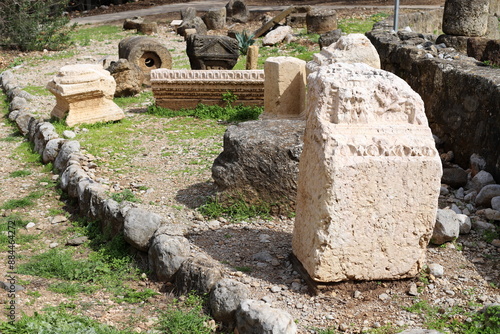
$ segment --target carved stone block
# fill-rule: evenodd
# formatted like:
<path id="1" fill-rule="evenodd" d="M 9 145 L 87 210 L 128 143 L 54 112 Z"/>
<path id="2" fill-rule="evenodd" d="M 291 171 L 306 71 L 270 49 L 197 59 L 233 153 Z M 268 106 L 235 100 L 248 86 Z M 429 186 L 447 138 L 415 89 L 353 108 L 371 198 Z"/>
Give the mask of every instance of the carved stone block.
<path id="1" fill-rule="evenodd" d="M 237 62 L 239 55 L 239 46 L 237 40 L 227 36 L 212 36 L 195 34 L 187 37 L 186 41 L 187 45 L 186 50 L 192 70 L 209 70 L 213 69 L 228 70 L 232 69 Z"/>
<path id="2" fill-rule="evenodd" d="M 294 255 L 302 264 L 312 279 L 321 282 L 334 282 L 346 280 L 371 280 L 398 279 L 417 275 L 425 262 L 425 252 L 435 223 L 442 170 L 439 156 L 426 118 L 422 99 L 407 83 L 393 74 L 361 64 L 338 63 L 322 67 L 308 77 L 308 97 L 307 118 L 303 151 L 300 157 L 296 217 L 292 245 Z"/>
<path id="3" fill-rule="evenodd" d="M 61 119 L 66 118 L 66 123 L 69 127 L 78 124 L 92 124 L 98 122 L 114 121 L 124 118 L 124 113 L 112 100 L 115 92 L 116 84 L 110 73 L 98 65 L 84 64 L 78 64 L 76 65 L 69 65 L 62 67 L 57 75 L 47 84 L 47 88 L 56 98 L 56 105 L 52 111 L 51 115 Z"/>
<path id="4" fill-rule="evenodd" d="M 151 72 L 151 82 L 152 90 L 158 106 L 177 110 L 183 108 L 192 108 L 201 103 L 211 105 L 216 104 L 225 105 L 225 102 L 221 100 L 223 94 L 230 90 L 239 98 L 233 103 L 237 104 L 241 103 L 245 105 L 263 105 L 264 97 L 264 70 L 201 70 L 197 71 L 183 70 L 173 70 L 159 69 Z"/>

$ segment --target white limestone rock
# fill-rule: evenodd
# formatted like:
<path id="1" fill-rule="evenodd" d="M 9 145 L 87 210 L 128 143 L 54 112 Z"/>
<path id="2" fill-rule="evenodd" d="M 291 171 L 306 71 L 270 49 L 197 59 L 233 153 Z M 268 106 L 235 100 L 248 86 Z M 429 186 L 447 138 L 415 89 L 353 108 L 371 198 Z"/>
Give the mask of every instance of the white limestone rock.
<path id="1" fill-rule="evenodd" d="M 287 35 L 291 34 L 293 33 L 293 29 L 289 26 L 281 26 L 269 32 L 263 39 L 262 44 L 265 46 L 271 46 L 279 43 L 283 41 Z"/>
<path id="2" fill-rule="evenodd" d="M 348 34 L 350 35 L 343 36 L 336 42 L 322 49 L 320 53 L 315 54 L 312 61 L 307 64 L 308 73 L 318 70 L 318 66 L 323 66 L 335 63 L 364 63 L 374 68 L 381 69 L 380 58 L 376 49 L 367 37 L 362 34 Z"/>
<path id="3" fill-rule="evenodd" d="M 325 282 L 352 280 L 396 279 L 417 275 L 425 261 L 425 251 L 434 226 L 442 172 L 440 159 L 426 118 L 422 99 L 406 82 L 391 73 L 373 68 L 365 64 L 351 64 L 340 63 L 322 67 L 308 77 L 308 95 L 307 120 L 303 152 L 300 159 L 296 216 L 292 245 L 293 253 L 314 280 Z"/>
<path id="4" fill-rule="evenodd" d="M 433 232 L 431 240 L 432 244 L 440 245 L 446 242 L 452 241 L 456 239 L 459 235 L 460 229 L 460 222 L 461 220 L 457 217 L 457 213 L 450 209 L 437 209 L 436 221 Z"/>

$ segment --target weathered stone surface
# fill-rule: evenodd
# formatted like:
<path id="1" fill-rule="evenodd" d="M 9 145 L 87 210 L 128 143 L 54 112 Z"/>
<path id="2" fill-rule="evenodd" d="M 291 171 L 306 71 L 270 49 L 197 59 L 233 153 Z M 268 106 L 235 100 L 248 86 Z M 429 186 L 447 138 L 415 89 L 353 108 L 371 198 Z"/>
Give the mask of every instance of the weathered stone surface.
<path id="1" fill-rule="evenodd" d="M 237 99 L 233 104 L 254 105 L 263 105 L 264 95 L 264 70 L 199 70 L 195 71 L 187 70 L 167 70 L 161 69 L 152 72 L 151 84 L 156 103 L 159 106 L 176 110 L 183 108 L 194 108 L 200 103 L 208 105 L 227 105 L 222 99 L 222 95 L 228 91 L 237 92 Z"/>
<path id="2" fill-rule="evenodd" d="M 155 22 L 143 22 L 138 25 L 137 30 L 140 33 L 146 35 L 153 35 L 157 33 L 158 31 L 158 24 Z"/>
<path id="3" fill-rule="evenodd" d="M 62 171 L 67 168 L 66 167 L 71 154 L 79 152 L 80 148 L 80 143 L 77 141 L 65 141 L 61 147 L 57 156 L 55 160 L 54 161 L 54 169 L 57 171 Z"/>
<path id="4" fill-rule="evenodd" d="M 443 168 L 443 173 L 441 181 L 441 183 L 451 186 L 453 188 L 457 189 L 466 185 L 468 176 L 467 172 L 463 169 L 461 167 L 455 166 L 456 167 L 451 167 Z"/>
<path id="5" fill-rule="evenodd" d="M 161 224 L 163 220 L 162 216 L 140 208 L 132 208 L 126 214 L 124 222 L 124 228 L 123 232 L 125 241 L 126 241 L 135 248 L 142 251 L 148 251 L 153 235 Z"/>
<path id="6" fill-rule="evenodd" d="M 340 29 L 334 29 L 336 30 L 329 31 L 320 35 L 319 41 L 320 49 L 322 49 L 336 42 L 341 38 L 342 34 L 342 30 Z"/>
<path id="7" fill-rule="evenodd" d="M 56 98 L 56 105 L 50 115 L 61 119 L 65 119 L 66 124 L 70 126 L 83 123 L 92 124 L 98 122 L 114 121 L 119 120 L 125 117 L 123 112 L 112 100 L 116 87 L 116 83 L 108 71 L 104 70 L 100 65 L 80 64 L 63 66 L 57 75 L 47 84 L 47 88 Z"/>
<path id="8" fill-rule="evenodd" d="M 197 14 L 196 9 L 193 7 L 186 7 L 180 11 L 181 19 L 184 20 L 191 20 L 195 18 Z"/>
<path id="9" fill-rule="evenodd" d="M 116 88 L 114 96 L 119 97 L 134 96 L 142 91 L 142 85 L 144 81 L 144 76 L 141 70 L 137 64 L 129 62 L 127 59 L 120 59 L 115 62 L 111 62 L 110 66 L 107 69 L 111 74 L 115 80 L 116 84 Z"/>
<path id="10" fill-rule="evenodd" d="M 498 41 L 500 38 L 500 30 L 498 26 L 498 16 L 490 15 L 488 17 L 487 33 L 483 36 L 492 40 L 497 40 L 497 44 L 498 46 Z"/>
<path id="11" fill-rule="evenodd" d="M 16 96 L 16 97 L 13 98 L 9 106 L 9 111 L 11 112 L 15 110 L 22 111 L 27 111 L 29 107 L 28 102 L 27 100 L 21 97 Z"/>
<path id="12" fill-rule="evenodd" d="M 460 52 L 466 53 L 467 51 L 467 45 L 469 37 L 465 36 L 460 36 L 448 35 L 444 34 L 439 36 L 436 40 L 436 44 L 445 44 L 447 47 L 452 48 Z"/>
<path id="13" fill-rule="evenodd" d="M 248 22 L 250 13 L 244 1 L 240 0 L 229 0 L 229 1 L 226 5 L 226 12 L 227 18 L 230 18 L 233 22 L 237 22 L 244 23 Z"/>
<path id="14" fill-rule="evenodd" d="M 85 182 L 80 182 L 78 188 L 78 202 L 81 212 L 83 212 L 91 219 L 99 219 L 99 212 L 102 208 L 106 199 L 106 189 L 100 183 L 94 182 L 88 182 L 86 185 Z"/>
<path id="15" fill-rule="evenodd" d="M 51 123 L 47 122 L 43 122 L 38 125 L 33 139 L 34 145 L 34 149 L 38 154 L 42 155 L 47 144 L 51 140 L 59 137 L 54 127 Z"/>
<path id="16" fill-rule="evenodd" d="M 171 281 L 185 260 L 189 257 L 190 251 L 190 243 L 185 237 L 177 235 L 171 235 L 161 234 L 155 236 L 151 243 L 151 247 L 149 247 L 148 256 L 150 270 L 155 273 L 159 281 Z"/>
<path id="17" fill-rule="evenodd" d="M 486 34 L 488 22 L 489 2 L 491 0 L 446 0 L 444 9 L 442 30 L 446 34 L 460 36 L 482 36 Z"/>
<path id="18" fill-rule="evenodd" d="M 295 334 L 297 331 L 297 327 L 291 315 L 285 311 L 273 308 L 261 301 L 247 299 L 242 301 L 236 313 L 237 329 L 239 333 L 252 334 Z"/>
<path id="19" fill-rule="evenodd" d="M 316 33 L 321 34 L 337 29 L 337 14 L 335 10 L 325 9 L 317 7 L 314 7 L 306 14 L 307 33 Z"/>
<path id="20" fill-rule="evenodd" d="M 496 196 L 491 199 L 491 205 L 492 209 L 499 211 L 500 211 L 500 196 Z"/>
<path id="21" fill-rule="evenodd" d="M 129 19 L 125 19 L 124 23 L 123 24 L 123 29 L 125 30 L 129 30 L 138 29 L 138 26 L 145 20 L 141 17 L 136 17 Z"/>
<path id="22" fill-rule="evenodd" d="M 193 29 L 196 30 L 196 34 L 205 35 L 207 34 L 208 29 L 202 18 L 198 17 L 194 17 L 193 19 L 185 20 L 184 19 L 182 23 L 181 24 L 177 29 L 177 33 L 182 36 L 186 37 L 187 35 L 187 30 Z"/>
<path id="23" fill-rule="evenodd" d="M 65 141 L 63 138 L 56 138 L 48 141 L 46 145 L 42 154 L 42 160 L 44 164 L 54 161 L 60 149 L 60 148 Z"/>
<path id="24" fill-rule="evenodd" d="M 241 302 L 249 297 L 250 293 L 249 288 L 244 284 L 231 279 L 220 279 L 210 294 L 210 308 L 213 318 L 218 321 L 222 321 L 228 323 L 234 322 L 235 314 Z"/>
<path id="25" fill-rule="evenodd" d="M 295 10 L 293 6 L 292 6 L 285 9 L 284 10 L 274 17 L 269 19 L 265 21 L 261 27 L 254 32 L 254 38 L 257 38 L 263 35 L 278 24 Z"/>
<path id="26" fill-rule="evenodd" d="M 483 170 L 481 170 L 473 177 L 468 185 L 468 187 L 477 191 L 478 192 L 485 186 L 491 184 L 495 184 L 495 180 L 491 174 Z"/>
<path id="27" fill-rule="evenodd" d="M 247 51 L 246 66 L 246 70 L 256 70 L 258 67 L 259 47 L 255 45 L 250 45 L 252 46 L 249 46 Z"/>
<path id="28" fill-rule="evenodd" d="M 343 36 L 336 42 L 327 47 L 323 48 L 319 53 L 315 54 L 312 61 L 308 62 L 307 67 L 309 73 L 316 71 L 318 67 L 340 62 L 347 63 L 364 63 L 375 68 L 380 68 L 380 59 L 376 49 L 367 38 L 367 37 L 362 34 L 350 34 L 346 36 Z"/>
<path id="29" fill-rule="evenodd" d="M 496 40 L 491 40 L 487 43 L 483 54 L 482 61 L 488 61 L 493 65 L 495 65 L 500 66 L 500 39 L 494 39 Z"/>
<path id="30" fill-rule="evenodd" d="M 222 29 L 225 27 L 226 19 L 226 9 L 227 8 L 224 7 L 220 8 L 211 8 L 202 18 L 206 25 L 208 30 L 217 30 Z"/>
<path id="31" fill-rule="evenodd" d="M 291 27 L 289 26 L 280 26 L 275 29 L 272 30 L 263 38 L 262 43 L 265 46 L 270 46 L 283 42 L 283 41 L 287 35 L 291 34 L 293 31 Z"/>
<path id="32" fill-rule="evenodd" d="M 196 70 L 208 70 L 212 69 L 217 70 L 229 70 L 233 68 L 237 61 L 239 56 L 239 46 L 237 40 L 227 36 L 211 36 L 196 34 L 189 36 L 186 41 L 186 52 L 189 58 L 191 69 Z"/>
<path id="33" fill-rule="evenodd" d="M 118 46 L 119 52 L 118 57 L 121 59 L 127 59 L 129 62 L 138 66 L 144 75 L 144 84 L 149 85 L 150 81 L 150 74 L 152 70 L 163 68 L 170 69 L 172 66 L 172 59 L 167 47 L 161 44 L 153 38 L 144 36 L 130 36 L 120 41 Z"/>
<path id="34" fill-rule="evenodd" d="M 436 217 L 436 222 L 432 236 L 431 241 L 433 244 L 440 245 L 446 242 L 452 241 L 458 238 L 460 230 L 460 221 L 456 214 L 453 210 L 449 209 L 438 209 Z"/>
<path id="35" fill-rule="evenodd" d="M 104 205 L 100 206 L 99 215 L 101 226 L 101 230 L 107 235 L 113 237 L 123 232 L 124 222 L 126 213 L 128 208 L 125 207 L 121 204 L 112 199 L 108 199 L 104 201 Z"/>
<path id="36" fill-rule="evenodd" d="M 210 293 L 215 285 L 222 277 L 221 269 L 219 268 L 218 264 L 212 261 L 205 256 L 200 254 L 183 262 L 183 263 L 178 271 L 176 276 L 175 285 L 179 294 L 185 294 L 194 291 L 202 294 L 206 293 Z"/>
<path id="37" fill-rule="evenodd" d="M 486 219 L 490 221 L 500 221 L 500 211 L 495 210 L 490 208 L 487 208 L 483 210 L 483 214 Z"/>
<path id="38" fill-rule="evenodd" d="M 33 115 L 29 113 L 24 113 L 22 112 L 18 114 L 18 115 L 15 119 L 16 127 L 17 125 L 18 130 L 23 136 L 27 134 L 29 130 L 29 124 L 32 119 L 34 119 Z"/>
<path id="39" fill-rule="evenodd" d="M 414 90 L 418 92 L 424 101 L 426 114 L 433 133 L 443 140 L 442 148 L 444 152 L 451 151 L 455 153 L 454 162 L 464 168 L 469 167 L 471 154 L 477 154 L 485 158 L 486 162 L 485 169 L 493 175 L 495 179 L 500 179 L 500 166 L 498 162 L 500 158 L 500 127 L 500 113 L 491 113 L 491 110 L 500 110 L 500 77 L 495 69 L 488 67 L 478 66 L 476 60 L 468 57 L 461 57 L 452 61 L 436 57 L 432 59 L 426 59 L 424 50 L 409 46 L 403 45 L 399 39 L 388 31 L 381 29 L 376 29 L 366 34 L 379 52 L 383 68 L 395 73 L 406 80 Z"/>
<path id="40" fill-rule="evenodd" d="M 261 116 L 262 119 L 275 118 L 303 118 L 304 116 L 306 97 L 306 62 L 297 58 L 291 57 L 271 57 L 266 59 L 264 66 L 265 79 L 264 86 L 264 112 Z"/>
<path id="41" fill-rule="evenodd" d="M 416 276 L 425 261 L 425 250 L 434 226 L 441 179 L 441 163 L 424 112 L 423 101 L 403 80 L 392 74 L 363 64 L 338 63 L 322 67 L 308 78 L 308 94 L 307 123 L 304 138 L 304 149 L 300 159 L 296 214 L 292 245 L 293 253 L 314 280 L 326 282 L 349 280 L 395 279 Z M 416 210 L 407 210 L 408 206 Z"/>
<path id="42" fill-rule="evenodd" d="M 62 190 L 67 192 L 68 196 L 74 198 L 78 198 L 78 184 L 81 180 L 86 179 L 90 179 L 86 173 L 78 164 L 74 164 L 68 166 L 61 175 L 60 180 L 60 187 Z"/>
<path id="43" fill-rule="evenodd" d="M 500 196 L 500 185 L 496 184 L 491 184 L 484 186 L 479 192 L 475 201 L 477 206 L 480 207 L 491 207 L 491 200 L 493 197 Z"/>
<path id="44" fill-rule="evenodd" d="M 305 125 L 305 121 L 295 120 L 265 120 L 239 123 L 238 125 L 229 126 L 224 136 L 224 150 L 216 159 L 212 167 L 212 176 L 222 198 L 227 200 L 233 197 L 243 199 L 250 203 L 257 203 L 262 202 L 275 204 L 283 211 L 293 210 L 295 205 L 298 169 L 298 163 L 302 148 L 302 138 Z"/>
<path id="45" fill-rule="evenodd" d="M 457 216 L 456 216 L 459 222 L 459 234 L 466 234 L 470 233 L 470 232 L 472 225 L 471 219 L 466 215 L 464 214 L 457 214 Z"/>

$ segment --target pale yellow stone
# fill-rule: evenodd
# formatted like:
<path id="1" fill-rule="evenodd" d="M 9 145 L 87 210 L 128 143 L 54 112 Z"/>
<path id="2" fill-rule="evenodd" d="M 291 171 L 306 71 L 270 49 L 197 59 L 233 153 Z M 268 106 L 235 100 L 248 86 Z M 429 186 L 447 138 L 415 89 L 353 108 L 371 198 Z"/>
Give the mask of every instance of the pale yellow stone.
<path id="1" fill-rule="evenodd" d="M 307 64 L 308 73 L 315 71 L 318 67 L 340 62 L 347 63 L 363 63 L 375 68 L 381 69 L 380 58 L 376 49 L 365 35 L 361 34 L 348 34 L 350 35 L 343 36 L 336 42 L 324 48 L 318 53 L 313 56 L 313 60 Z"/>
<path id="2" fill-rule="evenodd" d="M 66 118 L 66 125 L 73 126 L 77 124 L 92 124 L 98 122 L 116 121 L 124 118 L 124 113 L 113 101 L 113 96 L 116 88 L 116 84 L 114 79 L 109 72 L 103 69 L 100 65 L 86 64 L 79 64 L 75 65 L 69 65 L 62 67 L 57 75 L 47 84 L 47 88 L 56 98 L 56 105 L 50 115 L 62 119 Z"/>
<path id="3" fill-rule="evenodd" d="M 294 254 L 314 280 L 322 282 L 334 282 L 346 280 L 369 280 L 396 279 L 416 276 L 425 262 L 425 252 L 435 222 L 442 171 L 441 164 L 424 111 L 423 100 L 404 81 L 391 73 L 360 64 L 339 63 L 323 67 L 308 77 L 308 91 L 307 120 L 303 151 L 300 157 L 296 214 L 292 245 Z"/>
<path id="4" fill-rule="evenodd" d="M 271 57 L 266 60 L 264 67 L 265 78 L 264 87 L 264 112 L 261 117 L 262 119 L 279 118 L 285 118 L 289 119 L 302 118 L 305 110 L 306 94 L 306 62 L 297 58 L 291 57 Z"/>

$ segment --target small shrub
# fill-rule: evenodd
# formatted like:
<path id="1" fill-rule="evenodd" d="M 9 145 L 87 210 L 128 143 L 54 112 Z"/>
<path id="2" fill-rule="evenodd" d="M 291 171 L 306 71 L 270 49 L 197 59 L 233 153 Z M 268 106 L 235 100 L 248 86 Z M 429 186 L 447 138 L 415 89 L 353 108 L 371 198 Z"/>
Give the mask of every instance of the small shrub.
<path id="1" fill-rule="evenodd" d="M 253 45 L 255 41 L 254 38 L 254 34 L 249 34 L 245 29 L 244 31 L 240 33 L 236 33 L 236 38 L 238 42 L 239 46 L 240 53 L 243 55 L 247 55 L 248 50 L 249 46 Z"/>

